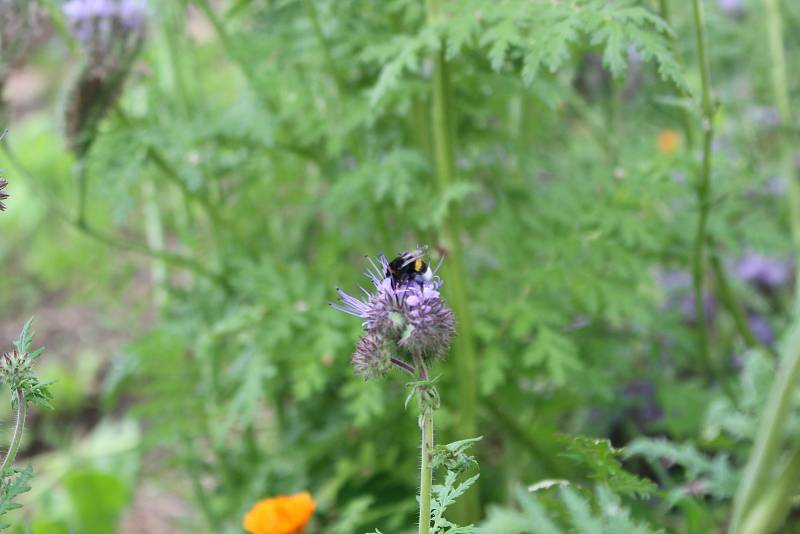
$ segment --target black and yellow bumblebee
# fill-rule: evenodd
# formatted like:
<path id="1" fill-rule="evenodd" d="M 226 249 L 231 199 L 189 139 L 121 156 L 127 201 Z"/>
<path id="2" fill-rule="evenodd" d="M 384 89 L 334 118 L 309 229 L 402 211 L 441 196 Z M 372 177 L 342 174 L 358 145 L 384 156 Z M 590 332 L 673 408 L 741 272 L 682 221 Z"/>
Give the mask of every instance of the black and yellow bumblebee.
<path id="1" fill-rule="evenodd" d="M 411 252 L 402 252 L 394 259 L 388 263 L 385 275 L 392 278 L 393 284 L 398 284 L 412 280 L 421 283 L 430 282 L 434 276 L 434 272 L 430 267 L 422 258 L 423 254 L 422 251 L 416 250 Z"/>

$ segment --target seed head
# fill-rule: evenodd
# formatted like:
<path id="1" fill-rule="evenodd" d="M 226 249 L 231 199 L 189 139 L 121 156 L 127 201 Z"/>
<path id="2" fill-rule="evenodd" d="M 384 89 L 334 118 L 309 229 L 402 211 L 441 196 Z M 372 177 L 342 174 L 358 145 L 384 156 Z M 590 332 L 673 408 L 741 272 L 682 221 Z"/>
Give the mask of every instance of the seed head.
<path id="1" fill-rule="evenodd" d="M 388 343 L 374 335 L 364 333 L 357 343 L 356 349 L 351 359 L 355 372 L 366 379 L 372 378 L 384 375 L 391 367 L 391 347 L 387 346 Z"/>

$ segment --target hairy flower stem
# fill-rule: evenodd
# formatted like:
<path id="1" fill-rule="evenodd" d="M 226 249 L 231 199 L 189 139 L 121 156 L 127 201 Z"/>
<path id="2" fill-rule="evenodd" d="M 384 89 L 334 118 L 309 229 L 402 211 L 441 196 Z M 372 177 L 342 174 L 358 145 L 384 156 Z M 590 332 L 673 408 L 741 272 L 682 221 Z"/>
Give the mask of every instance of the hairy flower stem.
<path id="1" fill-rule="evenodd" d="M 443 225 L 442 236 L 450 249 L 448 275 L 449 298 L 459 324 L 459 335 L 455 341 L 456 362 L 459 388 L 458 396 L 460 404 L 458 427 L 463 434 L 474 436 L 477 432 L 477 367 L 471 315 L 467 291 L 463 254 L 460 242 L 458 207 L 452 205 L 449 216 Z M 449 69 L 445 58 L 444 43 L 441 43 L 434 56 L 432 99 L 432 127 L 436 173 L 440 194 L 454 185 L 457 181 L 454 150 L 455 138 L 452 102 L 452 88 L 449 77 Z M 471 490 L 464 495 L 454 509 L 458 522 L 467 524 L 477 522 L 480 517 L 479 490 L 477 482 Z M 428 24 L 433 25 L 441 19 L 440 0 L 426 0 Z"/>
<path id="2" fill-rule="evenodd" d="M 701 103 L 703 138 L 702 164 L 697 185 L 698 207 L 699 211 L 693 250 L 692 266 L 695 318 L 697 325 L 698 348 L 708 375 L 713 378 L 716 374 L 716 366 L 711 357 L 708 341 L 707 323 L 704 310 L 703 293 L 705 278 L 705 262 L 708 220 L 710 212 L 711 198 L 711 188 L 710 184 L 712 147 L 714 135 L 713 122 L 715 111 L 711 95 L 710 66 L 708 58 L 704 24 L 704 13 L 702 0 L 693 0 L 693 9 L 696 40 L 702 85 L 702 99 Z"/>
<path id="3" fill-rule="evenodd" d="M 15 423 L 11 440 L 6 454 L 0 467 L 0 473 L 6 469 L 12 467 L 18 451 L 21 444 L 23 432 L 27 414 L 27 402 L 23 391 L 19 388 L 16 392 L 16 404 Z"/>
<path id="4" fill-rule="evenodd" d="M 432 476 L 431 456 L 433 452 L 434 442 L 433 416 L 431 403 L 429 397 L 430 393 L 427 387 L 418 387 L 417 393 L 420 410 L 421 450 L 420 493 L 419 534 L 430 534 Z M 420 380 L 427 381 L 429 377 L 425 364 L 421 356 L 415 354 L 414 359 L 416 369 Z"/>

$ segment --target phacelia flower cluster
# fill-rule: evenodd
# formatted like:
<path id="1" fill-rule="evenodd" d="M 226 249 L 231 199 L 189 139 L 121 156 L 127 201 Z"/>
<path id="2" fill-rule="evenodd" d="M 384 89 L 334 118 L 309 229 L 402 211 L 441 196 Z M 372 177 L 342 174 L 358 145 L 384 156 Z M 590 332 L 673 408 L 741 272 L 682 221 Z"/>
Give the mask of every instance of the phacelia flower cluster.
<path id="1" fill-rule="evenodd" d="M 64 12 L 76 37 L 89 53 L 92 66 L 96 71 L 114 70 L 125 50 L 137 45 L 146 27 L 147 16 L 143 0 L 69 0 L 63 7 Z"/>
<path id="2" fill-rule="evenodd" d="M 372 292 L 360 287 L 363 295 L 360 299 L 338 289 L 340 303 L 331 304 L 334 308 L 362 319 L 364 331 L 353 354 L 352 361 L 355 371 L 366 379 L 381 376 L 394 366 L 407 371 L 413 370 L 413 363 L 407 359 L 422 358 L 426 360 L 444 357 L 449 350 L 451 340 L 455 332 L 455 322 L 453 314 L 439 293 L 442 282 L 433 270 L 432 276 L 406 276 L 399 278 L 391 274 L 387 258 L 381 255 L 377 260 L 369 258 L 370 266 L 365 274 L 374 288 Z M 422 258 L 422 252 L 416 252 L 409 255 L 409 262 Z"/>
<path id="3" fill-rule="evenodd" d="M 118 98 L 125 80 L 142 45 L 146 32 L 147 14 L 143 0 L 69 0 L 63 7 L 73 33 L 80 42 L 85 53 L 85 61 L 79 74 L 75 79 L 65 101 L 65 131 L 69 147 L 81 158 L 86 154 L 93 141 L 99 123 Z"/>
<path id="4" fill-rule="evenodd" d="M 259 501 L 245 516 L 243 522 L 244 530 L 252 534 L 302 534 L 315 509 L 316 503 L 308 492 L 302 492 L 293 495 L 272 497 Z"/>

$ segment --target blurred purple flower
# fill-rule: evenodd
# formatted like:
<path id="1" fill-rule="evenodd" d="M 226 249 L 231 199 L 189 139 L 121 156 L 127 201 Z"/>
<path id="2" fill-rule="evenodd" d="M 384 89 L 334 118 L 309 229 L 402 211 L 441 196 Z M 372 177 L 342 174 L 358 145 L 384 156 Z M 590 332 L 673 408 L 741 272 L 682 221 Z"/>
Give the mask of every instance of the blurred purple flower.
<path id="1" fill-rule="evenodd" d="M 138 36 L 143 32 L 147 20 L 146 7 L 143 0 L 70 0 L 62 7 L 76 37 L 94 54 L 109 54 L 112 50 L 104 50 L 120 43 L 124 44 L 132 34 Z"/>
<path id="2" fill-rule="evenodd" d="M 687 321 L 692 323 L 696 321 L 695 300 L 694 293 L 688 293 L 680 302 L 679 308 L 683 316 Z M 707 290 L 703 292 L 703 309 L 706 323 L 710 323 L 713 321 L 717 308 L 717 300 Z"/>
<path id="3" fill-rule="evenodd" d="M 718 4 L 720 9 L 726 16 L 738 19 L 744 17 L 747 9 L 745 0 L 718 0 Z"/>
<path id="4" fill-rule="evenodd" d="M 630 416 L 643 426 L 663 418 L 663 410 L 657 401 L 655 384 L 650 380 L 640 379 L 632 381 L 625 385 L 622 392 L 623 396 L 634 402 L 634 406 L 629 409 Z"/>
<path id="5" fill-rule="evenodd" d="M 768 289 L 773 289 L 784 285 L 791 279 L 792 269 L 790 262 L 753 252 L 748 252 L 736 265 L 735 270 L 737 277 L 743 281 L 749 283 Z"/>
<path id="6" fill-rule="evenodd" d="M 659 276 L 662 287 L 668 292 L 687 287 L 691 284 L 691 275 L 685 271 L 662 271 Z"/>
<path id="7" fill-rule="evenodd" d="M 753 313 L 749 313 L 747 319 L 750 329 L 758 340 L 765 345 L 770 346 L 773 344 L 775 339 L 774 332 L 766 318 L 761 315 Z"/>
<path id="8" fill-rule="evenodd" d="M 751 112 L 753 122 L 754 122 L 761 127 L 767 129 L 775 128 L 780 125 L 781 120 L 777 108 L 773 106 L 760 106 L 752 109 Z"/>
<path id="9" fill-rule="evenodd" d="M 771 195 L 777 196 L 781 196 L 785 194 L 787 190 L 787 186 L 786 181 L 782 176 L 776 176 L 769 179 L 766 184 L 766 192 Z"/>
<path id="10" fill-rule="evenodd" d="M 389 262 L 383 255 L 376 260 L 370 259 L 370 267 L 365 274 L 375 287 L 372 293 L 362 287 L 363 298 L 356 298 L 337 288 L 340 302 L 329 304 L 334 308 L 362 319 L 365 332 L 358 344 L 352 362 L 357 373 L 367 378 L 382 375 L 389 367 L 392 362 L 407 371 L 410 366 L 406 361 L 391 355 L 407 354 L 429 358 L 443 357 L 449 349 L 451 339 L 455 332 L 455 321 L 452 312 L 441 297 L 439 290 L 443 282 L 437 275 L 428 281 L 410 279 L 398 282 L 387 276 Z"/>
<path id="11" fill-rule="evenodd" d="M 665 305 L 669 308 L 678 309 L 686 322 L 694 322 L 696 316 L 695 312 L 694 295 L 692 289 L 692 278 L 689 272 L 683 271 L 665 271 L 660 273 L 660 278 L 662 287 L 665 293 Z M 717 308 L 717 301 L 710 292 L 706 290 L 703 294 L 703 308 L 706 321 L 710 323 L 713 319 Z"/>

